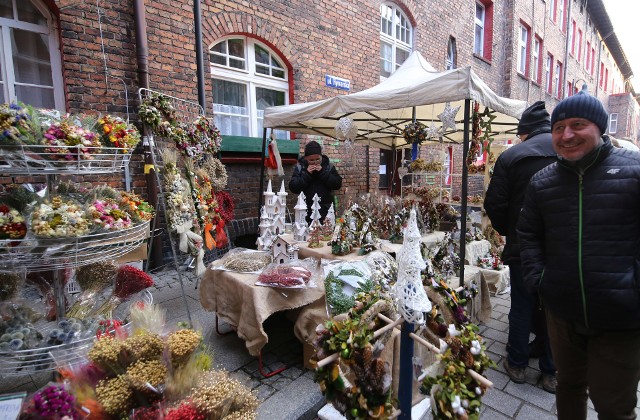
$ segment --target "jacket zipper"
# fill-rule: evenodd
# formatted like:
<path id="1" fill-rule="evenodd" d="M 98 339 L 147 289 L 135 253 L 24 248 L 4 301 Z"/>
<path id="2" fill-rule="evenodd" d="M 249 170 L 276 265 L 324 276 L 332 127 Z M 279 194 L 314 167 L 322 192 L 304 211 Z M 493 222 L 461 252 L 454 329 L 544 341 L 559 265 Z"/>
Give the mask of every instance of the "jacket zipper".
<path id="1" fill-rule="evenodd" d="M 579 276 L 583 310 L 583 314 L 586 328 L 589 328 L 589 325 L 587 315 L 587 310 L 586 297 L 584 283 L 582 261 L 582 245 L 583 223 L 583 174 L 578 172 L 579 182 L 579 203 L 578 226 L 578 260 Z"/>

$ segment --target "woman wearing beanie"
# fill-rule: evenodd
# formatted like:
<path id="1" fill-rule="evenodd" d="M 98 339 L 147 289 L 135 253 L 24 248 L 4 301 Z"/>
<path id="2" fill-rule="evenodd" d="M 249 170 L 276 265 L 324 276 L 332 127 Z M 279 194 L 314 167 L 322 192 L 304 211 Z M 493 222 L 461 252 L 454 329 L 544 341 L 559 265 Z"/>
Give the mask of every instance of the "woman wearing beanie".
<path id="1" fill-rule="evenodd" d="M 588 396 L 601 419 L 635 419 L 640 369 L 640 153 L 625 149 L 615 149 L 605 134 L 609 116 L 598 99 L 583 91 L 560 102 L 551 114 L 552 145 L 558 156 L 557 161 L 534 175 L 527 189 L 524 203 L 517 228 L 524 284 L 539 295 L 546 314 L 549 338 L 557 375 L 556 401 L 559 419 L 586 419 Z"/>
<path id="2" fill-rule="evenodd" d="M 306 144 L 304 151 L 304 156 L 299 158 L 291 179 L 289 183 L 289 190 L 297 195 L 304 191 L 307 207 L 307 223 L 311 223 L 311 206 L 313 203 L 313 195 L 318 194 L 320 201 L 321 208 L 320 209 L 321 221 L 322 223 L 333 201 L 333 191 L 341 188 L 342 180 L 335 167 L 330 161 L 328 157 L 322 154 L 322 149 L 319 143 L 315 141 L 311 141 Z"/>

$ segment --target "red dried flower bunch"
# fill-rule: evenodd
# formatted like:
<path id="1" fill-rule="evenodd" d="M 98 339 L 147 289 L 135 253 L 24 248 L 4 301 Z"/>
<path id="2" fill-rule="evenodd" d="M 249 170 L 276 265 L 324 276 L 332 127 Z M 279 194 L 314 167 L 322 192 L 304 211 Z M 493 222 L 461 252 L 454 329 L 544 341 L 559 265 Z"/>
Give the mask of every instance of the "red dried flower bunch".
<path id="1" fill-rule="evenodd" d="M 124 265 L 119 268 L 116 277 L 113 295 L 121 299 L 126 299 L 134 294 L 154 285 L 153 280 L 148 274 L 141 270 L 129 265 Z"/>
<path id="2" fill-rule="evenodd" d="M 165 416 L 165 420 L 205 420 L 206 416 L 198 411 L 194 406 L 188 403 L 182 403 L 179 407 L 169 410 Z"/>

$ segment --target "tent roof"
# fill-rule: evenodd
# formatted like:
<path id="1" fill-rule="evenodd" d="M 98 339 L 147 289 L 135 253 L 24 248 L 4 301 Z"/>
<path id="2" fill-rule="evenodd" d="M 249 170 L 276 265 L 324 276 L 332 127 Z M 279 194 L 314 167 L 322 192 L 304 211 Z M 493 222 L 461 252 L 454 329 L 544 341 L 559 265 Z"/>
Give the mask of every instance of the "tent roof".
<path id="1" fill-rule="evenodd" d="M 340 117 L 350 117 L 358 128 L 357 141 L 370 141 L 372 145 L 385 148 L 407 145 L 400 131 L 411 121 L 414 106 L 417 119 L 429 127 L 432 122 L 439 128 L 442 124 L 438 117 L 448 102 L 452 108 L 460 107 L 456 116 L 456 130 L 449 129 L 441 136 L 445 142 L 462 142 L 464 125 L 464 99 L 471 99 L 495 111 L 496 119 L 491 123 L 494 134 L 509 132 L 514 133 L 520 116 L 527 106 L 527 102 L 500 97 L 496 94 L 468 67 L 438 72 L 416 51 L 388 78 L 374 87 L 348 95 L 342 95 L 319 101 L 265 108 L 264 117 L 264 127 L 303 133 L 335 137 L 335 127 Z"/>

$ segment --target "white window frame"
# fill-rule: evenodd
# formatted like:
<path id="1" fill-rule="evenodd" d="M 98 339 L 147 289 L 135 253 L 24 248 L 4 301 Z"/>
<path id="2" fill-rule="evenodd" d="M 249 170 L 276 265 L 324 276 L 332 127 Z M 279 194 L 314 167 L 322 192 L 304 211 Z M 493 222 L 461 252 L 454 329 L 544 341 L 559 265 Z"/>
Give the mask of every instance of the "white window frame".
<path id="1" fill-rule="evenodd" d="M 391 62 L 391 69 L 390 74 L 393 74 L 402 63 L 398 61 L 398 49 L 406 52 L 407 56 L 413 51 L 413 45 L 414 29 L 408 16 L 395 4 L 385 2 L 380 5 L 380 22 L 379 31 L 381 44 L 384 43 L 391 46 L 391 57 L 383 57 L 381 47 L 380 56 L 380 61 Z M 383 30 L 382 26 L 383 19 L 389 23 L 391 34 Z M 382 73 L 382 65 L 381 63 L 380 74 L 380 80 L 385 80 L 386 78 Z M 390 16 L 387 15 L 390 10 Z M 405 36 L 402 36 L 403 32 Z"/>
<path id="2" fill-rule="evenodd" d="M 551 0 L 549 1 L 550 9 L 550 19 L 554 22 L 556 22 L 557 18 L 556 9 L 557 5 L 556 4 L 556 0 Z"/>
<path id="3" fill-rule="evenodd" d="M 540 63 L 541 42 L 540 37 L 534 36 L 532 55 L 533 61 L 533 67 L 532 71 L 533 71 L 531 79 L 533 79 L 536 83 L 540 83 L 540 67 L 541 61 Z"/>
<path id="4" fill-rule="evenodd" d="M 16 85 L 31 86 L 43 88 L 49 88 L 48 86 L 23 83 L 16 83 L 15 71 L 13 63 L 13 46 L 11 40 L 11 29 L 17 29 L 37 33 L 46 38 L 48 45 L 52 75 L 52 86 L 55 109 L 65 112 L 65 105 L 64 86 L 62 72 L 62 63 L 60 53 L 59 37 L 56 30 L 57 24 L 54 17 L 46 5 L 39 0 L 32 0 L 32 4 L 42 15 L 47 21 L 46 26 L 20 21 L 16 19 L 0 18 L 0 43 L 2 47 L 0 54 L 0 65 L 2 69 L 0 85 L 6 102 L 24 101 L 16 96 Z M 18 16 L 16 2 L 22 0 L 11 0 L 14 16 Z"/>
<path id="5" fill-rule="evenodd" d="M 611 134 L 616 134 L 617 132 L 618 118 L 618 113 L 611 113 L 609 116 L 609 120 L 608 133 Z"/>
<path id="6" fill-rule="evenodd" d="M 552 94 L 553 90 L 553 71 L 552 73 L 553 58 L 554 57 L 549 54 L 548 53 L 545 62 L 545 75 L 546 89 L 547 93 Z"/>
<path id="7" fill-rule="evenodd" d="M 517 71 L 521 74 L 525 76 L 527 75 L 527 63 L 529 43 L 529 36 L 530 30 L 522 23 L 520 23 L 520 31 L 518 41 L 518 60 Z"/>
<path id="8" fill-rule="evenodd" d="M 456 48 L 456 42 L 454 37 L 450 36 L 448 40 L 447 47 L 447 56 L 445 62 L 445 70 L 451 70 L 456 68 L 456 57 L 457 53 Z"/>
<path id="9" fill-rule="evenodd" d="M 474 54 L 483 57 L 484 55 L 485 26 L 486 18 L 486 7 L 482 3 L 476 2 L 476 7 L 474 17 Z M 478 13 L 479 9 L 481 12 L 481 18 L 478 17 Z M 478 33 L 480 38 L 481 39 L 477 39 Z"/>
<path id="10" fill-rule="evenodd" d="M 220 42 L 230 39 L 244 39 L 244 45 L 245 69 L 238 69 L 213 63 L 210 63 L 210 77 L 213 79 L 219 79 L 245 85 L 248 111 L 249 127 L 248 137 L 262 137 L 263 133 L 259 129 L 258 121 L 263 119 L 259 114 L 256 101 L 256 88 L 265 88 L 284 92 L 285 105 L 289 104 L 289 70 L 281 58 L 270 48 L 266 45 L 253 38 L 239 35 L 231 35 L 217 40 L 209 46 L 209 50 Z M 284 71 L 284 79 L 256 72 L 255 49 L 256 44 L 266 50 L 281 64 Z M 289 138 L 289 132 L 277 132 L 277 138 Z M 221 114 L 215 110 L 215 104 L 211 104 L 214 108 L 214 114 Z"/>
<path id="11" fill-rule="evenodd" d="M 556 61 L 555 72 L 555 82 L 553 88 L 553 96 L 558 97 L 561 93 L 562 82 L 561 78 L 562 74 L 562 64 L 558 61 L 557 63 Z"/>

